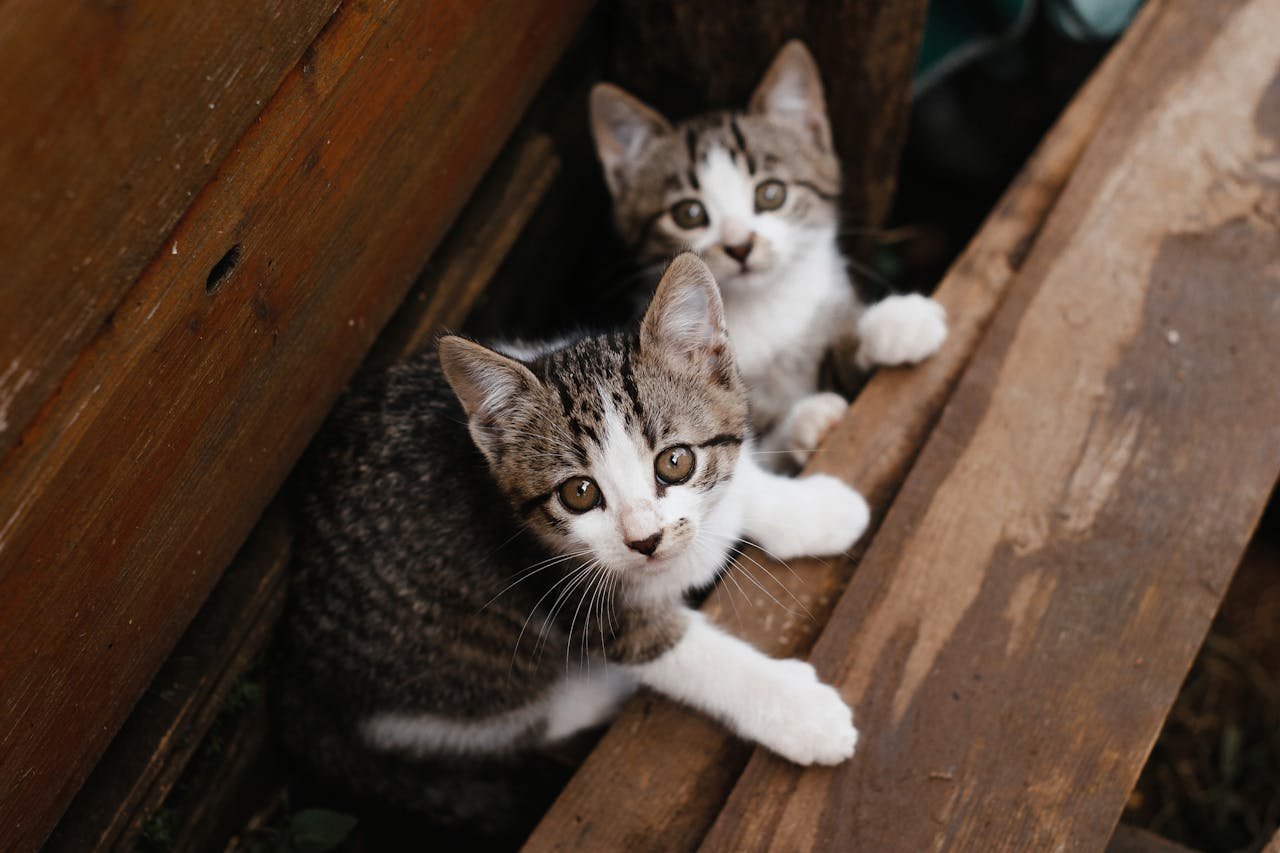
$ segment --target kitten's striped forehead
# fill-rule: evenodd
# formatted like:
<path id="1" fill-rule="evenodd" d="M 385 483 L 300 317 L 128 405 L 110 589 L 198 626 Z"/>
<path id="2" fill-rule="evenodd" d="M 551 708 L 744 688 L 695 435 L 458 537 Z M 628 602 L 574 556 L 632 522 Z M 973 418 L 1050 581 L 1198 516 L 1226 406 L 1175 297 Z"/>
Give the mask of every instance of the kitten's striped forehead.
<path id="1" fill-rule="evenodd" d="M 513 406 L 502 426 L 495 474 L 504 490 L 522 502 L 536 503 L 571 475 L 589 475 L 593 462 L 602 458 L 607 438 L 621 425 L 636 447 L 654 453 L 673 443 L 701 444 L 710 441 L 734 450 L 745 434 L 747 409 L 744 393 L 737 383 L 727 386 L 673 368 L 660 354 L 642 352 L 637 334 L 617 334 L 588 338 L 538 358 L 529 365 L 542 386 L 539 392 Z"/>
<path id="2" fill-rule="evenodd" d="M 743 112 L 721 111 L 694 117 L 676 125 L 671 132 L 658 139 L 634 162 L 624 195 L 614 200 L 616 217 L 624 236 L 632 245 L 661 252 L 673 249 L 664 245 L 646 246 L 655 235 L 655 225 L 677 195 L 697 197 L 704 191 L 704 170 L 715 155 L 726 156 L 747 184 L 773 177 L 795 185 L 812 195 L 815 204 L 805 206 L 805 212 L 820 219 L 834 219 L 840 191 L 840 165 L 833 152 L 824 150 L 800 132 L 764 117 Z"/>

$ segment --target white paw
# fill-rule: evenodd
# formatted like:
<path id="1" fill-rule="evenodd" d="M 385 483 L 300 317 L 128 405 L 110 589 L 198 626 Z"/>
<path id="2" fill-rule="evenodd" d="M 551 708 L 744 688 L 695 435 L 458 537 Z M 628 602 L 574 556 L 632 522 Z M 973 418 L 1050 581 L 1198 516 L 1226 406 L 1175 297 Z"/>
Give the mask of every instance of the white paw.
<path id="1" fill-rule="evenodd" d="M 774 537 L 775 541 L 759 543 L 781 560 L 804 555 L 822 556 L 842 553 L 848 550 L 864 532 L 869 521 L 869 508 L 862 496 L 837 478 L 826 475 L 811 475 L 795 479 L 796 490 L 786 527 Z"/>
<path id="2" fill-rule="evenodd" d="M 804 465 L 830 430 L 843 416 L 848 407 L 847 401 L 837 393 L 824 392 L 805 397 L 796 403 L 789 412 L 786 419 L 788 430 L 787 444 L 792 456 L 799 465 Z"/>
<path id="3" fill-rule="evenodd" d="M 744 732 L 772 751 L 797 764 L 837 764 L 853 756 L 859 734 L 853 724 L 852 711 L 834 688 L 818 681 L 812 667 L 801 661 L 771 661 L 770 674 L 751 726 L 754 731 Z M 794 665 L 804 663 L 803 669 Z"/>
<path id="4" fill-rule="evenodd" d="M 890 366 L 916 363 L 934 354 L 947 338 L 946 310 L 936 301 L 918 294 L 889 297 L 868 308 L 858 321 L 859 348 L 856 362 L 860 369 L 867 370 L 876 365 Z"/>

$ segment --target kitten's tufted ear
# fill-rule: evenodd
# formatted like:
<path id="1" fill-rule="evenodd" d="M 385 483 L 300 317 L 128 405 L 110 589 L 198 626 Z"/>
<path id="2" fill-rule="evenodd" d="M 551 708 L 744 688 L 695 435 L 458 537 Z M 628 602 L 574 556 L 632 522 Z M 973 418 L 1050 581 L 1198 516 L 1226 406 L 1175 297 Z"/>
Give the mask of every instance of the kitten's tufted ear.
<path id="1" fill-rule="evenodd" d="M 670 123 L 657 112 L 620 88 L 608 83 L 597 83 L 590 93 L 590 127 L 610 191 L 616 198 L 625 187 L 627 176 L 633 163 L 648 141 L 672 130 Z"/>
<path id="2" fill-rule="evenodd" d="M 792 126 L 809 135 L 823 151 L 832 151 L 831 133 L 820 74 L 816 62 L 807 47 L 799 39 L 786 43 L 775 58 L 751 97 L 749 111 Z"/>
<path id="3" fill-rule="evenodd" d="M 659 284 L 641 325 L 641 348 L 643 352 L 660 352 L 683 367 L 690 367 L 717 381 L 723 381 L 733 374 L 733 362 L 718 285 L 705 262 L 691 251 L 679 255 L 670 263 Z"/>
<path id="4" fill-rule="evenodd" d="M 538 386 L 538 380 L 526 366 L 515 360 L 461 337 L 451 335 L 441 338 L 438 347 L 440 361 L 446 377 L 462 405 L 472 425 L 481 428 L 491 426 L 495 416 L 519 396 Z"/>

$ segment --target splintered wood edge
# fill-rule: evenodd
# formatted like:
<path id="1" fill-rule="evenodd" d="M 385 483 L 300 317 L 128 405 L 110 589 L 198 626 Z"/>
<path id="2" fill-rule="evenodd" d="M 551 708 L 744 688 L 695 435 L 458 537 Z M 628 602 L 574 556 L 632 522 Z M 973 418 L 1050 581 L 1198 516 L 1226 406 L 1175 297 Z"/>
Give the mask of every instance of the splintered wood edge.
<path id="1" fill-rule="evenodd" d="M 213 723 L 236 679 L 264 648 L 283 602 L 291 536 L 286 509 L 279 499 L 269 507 L 177 647 L 74 800 L 45 849 L 75 851 L 114 846 L 131 850 L 149 817 L 162 805 Z M 560 161 L 547 134 L 535 133 L 515 138 L 492 166 L 395 315 L 379 338 L 361 370 L 373 369 L 414 352 L 441 329 L 460 324 L 516 240 L 558 174 Z M 149 756 L 139 769 L 139 756 Z"/>
<path id="2" fill-rule="evenodd" d="M 1125 74 L 1131 58 L 1149 34 L 1165 2 L 1149 3 L 1071 102 L 938 287 L 934 297 L 947 308 L 950 334 L 942 350 L 917 368 L 880 370 L 862 391 L 805 470 L 838 475 L 865 493 L 874 510 L 871 526 L 849 558 L 792 560 L 789 570 L 752 547 L 740 569 L 754 579 L 717 587 L 702 608 L 716 621 L 774 656 L 802 654 L 811 646 L 943 408 L 1009 284 L 1021 266 Z M 652 849 L 693 849 L 710 826 L 751 751 L 724 730 L 660 697 L 644 695 L 632 699 L 527 841 L 526 850 L 618 849 L 643 836 Z M 791 604 L 806 608 L 809 615 L 793 611 Z"/>

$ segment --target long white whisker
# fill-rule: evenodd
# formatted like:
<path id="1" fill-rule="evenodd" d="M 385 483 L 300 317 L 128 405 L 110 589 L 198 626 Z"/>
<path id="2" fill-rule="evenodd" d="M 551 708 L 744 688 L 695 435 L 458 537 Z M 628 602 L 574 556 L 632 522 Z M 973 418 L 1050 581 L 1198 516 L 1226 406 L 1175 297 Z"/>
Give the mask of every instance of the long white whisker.
<path id="1" fill-rule="evenodd" d="M 556 588 L 578 574 L 581 570 L 581 568 L 571 572 L 567 573 L 551 585 L 543 595 L 538 600 L 530 611 L 523 624 L 517 638 L 512 656 L 511 667 L 513 667 L 520 643 L 529 623 L 536 613 L 538 608 L 545 599 L 553 593 Z"/>
<path id="2" fill-rule="evenodd" d="M 573 574 L 573 581 L 564 588 L 558 596 L 544 622 L 539 633 L 539 641 L 535 649 L 539 662 L 545 650 L 545 645 L 556 616 L 559 611 L 569 599 L 572 592 L 578 588 L 582 581 L 589 577 L 594 566 L 597 561 L 593 560 Z M 567 644 L 570 638 L 565 638 Z"/>
<path id="3" fill-rule="evenodd" d="M 480 609 L 481 613 L 500 597 L 511 589 L 540 572 L 559 564 L 591 553 L 590 549 L 584 549 L 580 551 L 548 558 L 519 571 L 520 576 L 489 600 Z"/>

